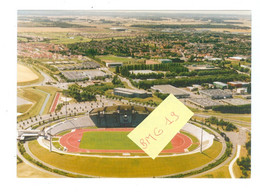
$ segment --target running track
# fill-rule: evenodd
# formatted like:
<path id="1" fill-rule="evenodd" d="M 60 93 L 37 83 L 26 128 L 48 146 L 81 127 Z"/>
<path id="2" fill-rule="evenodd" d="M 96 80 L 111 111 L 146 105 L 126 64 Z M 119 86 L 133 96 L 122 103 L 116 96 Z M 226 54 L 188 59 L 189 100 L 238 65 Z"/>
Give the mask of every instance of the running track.
<path id="1" fill-rule="evenodd" d="M 87 153 L 144 153 L 144 151 L 142 150 L 110 150 L 104 149 L 106 150 L 98 149 L 83 149 L 79 148 L 80 142 L 77 140 L 81 140 L 82 137 L 84 132 L 88 132 L 93 131 L 91 132 L 102 131 L 125 131 L 129 132 L 134 129 L 132 128 L 110 128 L 106 129 L 77 129 L 73 132 L 68 133 L 61 137 L 60 140 L 60 144 L 65 147 L 66 147 L 68 152 Z M 187 136 L 183 134 L 179 133 L 177 133 L 173 139 L 171 141 L 173 148 L 164 150 L 160 153 L 182 153 L 192 144 L 192 140 Z"/>
<path id="2" fill-rule="evenodd" d="M 60 94 L 61 93 L 56 93 L 55 97 L 52 104 L 50 112 L 53 113 L 55 111 L 58 101 Z"/>

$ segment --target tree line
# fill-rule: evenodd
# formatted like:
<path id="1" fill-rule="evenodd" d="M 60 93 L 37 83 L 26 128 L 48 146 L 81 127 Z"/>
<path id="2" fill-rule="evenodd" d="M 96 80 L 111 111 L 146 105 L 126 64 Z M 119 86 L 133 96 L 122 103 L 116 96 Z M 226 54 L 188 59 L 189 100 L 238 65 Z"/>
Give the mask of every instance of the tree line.
<path id="1" fill-rule="evenodd" d="M 221 28 L 238 29 L 250 29 L 250 27 L 241 26 L 233 25 L 223 25 L 205 24 L 183 24 L 179 25 L 169 24 L 159 24 L 161 25 L 153 24 L 148 25 L 144 24 L 134 24 L 136 25 L 131 25 L 131 27 L 152 28 L 170 28 L 174 29 L 191 28 Z"/>
<path id="2" fill-rule="evenodd" d="M 228 105 L 219 106 L 215 106 L 212 108 L 214 111 L 218 111 L 224 113 L 235 113 L 240 114 L 251 113 L 251 104 L 246 104 L 248 105 L 242 105 L 238 106 Z"/>
<path id="3" fill-rule="evenodd" d="M 149 80 L 139 81 L 138 83 L 134 83 L 134 85 L 140 88 L 144 89 L 148 89 L 153 86 L 156 85 L 169 84 L 178 87 L 183 87 L 190 86 L 193 84 L 212 83 L 215 81 L 227 82 L 230 81 L 237 81 L 237 80 L 241 81 L 245 81 L 251 78 L 246 75 L 242 74 L 233 74 L 225 75 L 227 74 L 222 74 L 220 75 L 216 75 L 204 76 L 198 77 L 198 76 L 186 78 L 170 79 L 163 79 Z"/>

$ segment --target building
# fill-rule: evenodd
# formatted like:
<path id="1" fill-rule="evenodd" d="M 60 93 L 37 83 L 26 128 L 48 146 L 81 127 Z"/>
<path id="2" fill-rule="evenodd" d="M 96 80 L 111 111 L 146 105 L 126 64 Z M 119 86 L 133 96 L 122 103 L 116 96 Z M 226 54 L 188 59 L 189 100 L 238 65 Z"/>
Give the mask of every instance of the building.
<path id="1" fill-rule="evenodd" d="M 230 105 L 240 106 L 241 105 L 246 105 L 251 104 L 251 100 L 247 100 L 238 98 L 234 98 L 230 99 L 226 99 L 222 101 Z"/>
<path id="2" fill-rule="evenodd" d="M 209 98 L 190 98 L 186 100 L 187 102 L 192 104 L 198 107 L 200 107 L 204 109 L 210 109 L 215 106 L 220 106 L 225 104 L 216 101 Z"/>
<path id="3" fill-rule="evenodd" d="M 247 87 L 248 87 L 250 83 L 248 82 L 234 81 L 236 82 L 228 82 L 227 84 L 234 88 Z"/>
<path id="4" fill-rule="evenodd" d="M 100 78 L 104 78 L 108 77 L 108 75 L 102 71 L 98 70 L 88 70 L 90 71 L 85 71 L 83 72 L 85 75 L 86 76 L 91 80 L 94 80 Z"/>
<path id="5" fill-rule="evenodd" d="M 244 59 L 244 60 L 248 58 L 244 56 L 235 56 L 234 57 L 230 57 L 227 59 L 231 60 L 234 60 L 239 61 L 243 59 Z"/>
<path id="6" fill-rule="evenodd" d="M 106 67 L 115 67 L 120 66 L 118 67 L 123 66 L 123 63 L 121 62 L 113 62 L 111 63 L 106 63 Z"/>
<path id="7" fill-rule="evenodd" d="M 117 105 L 115 106 L 110 106 L 99 108 L 95 108 L 90 111 L 89 116 L 96 126 L 100 128 L 109 127 L 114 127 L 112 128 L 119 127 L 136 127 L 154 110 L 151 108 L 139 106 L 121 105 Z"/>
<path id="8" fill-rule="evenodd" d="M 225 89 L 229 87 L 228 86 L 226 83 L 219 82 L 215 81 L 217 82 L 213 82 L 213 85 L 217 88 L 221 89 Z"/>
<path id="9" fill-rule="evenodd" d="M 146 91 L 140 90 L 136 90 L 124 88 L 114 88 L 114 95 L 116 95 L 126 97 L 132 98 L 137 97 L 142 98 L 151 97 L 152 95 L 152 93 Z"/>
<path id="10" fill-rule="evenodd" d="M 188 71 L 194 71 L 209 70 L 218 70 L 219 68 L 220 67 L 216 67 L 212 65 L 200 65 L 192 64 L 194 65 L 189 65 L 186 67 L 190 70 Z"/>
<path id="11" fill-rule="evenodd" d="M 126 31 L 128 29 L 124 28 L 114 27 L 109 29 L 112 29 L 110 30 L 119 31 Z"/>
<path id="12" fill-rule="evenodd" d="M 144 74 L 157 73 L 157 72 L 150 70 L 131 70 L 128 72 L 135 74 L 135 75 L 140 74 Z"/>
<path id="13" fill-rule="evenodd" d="M 159 59 L 159 62 L 162 64 L 172 64 L 173 63 L 171 59 Z"/>
<path id="14" fill-rule="evenodd" d="M 185 91 L 182 90 L 171 85 L 167 84 L 168 85 L 155 85 L 152 87 L 151 88 L 152 90 L 161 92 L 162 93 L 168 94 L 172 94 L 177 98 L 186 98 L 190 96 L 190 94 L 185 92 Z"/>
<path id="15" fill-rule="evenodd" d="M 197 91 L 198 89 L 198 88 L 190 86 L 189 86 L 186 88 L 190 91 Z"/>
<path id="16" fill-rule="evenodd" d="M 243 94 L 247 93 L 247 88 L 237 88 L 236 91 L 237 94 Z"/>
<path id="17" fill-rule="evenodd" d="M 201 95 L 204 95 L 210 97 L 212 99 L 221 99 L 232 98 L 232 92 L 229 90 L 213 89 L 208 89 L 204 90 L 201 90 L 199 91 Z"/>

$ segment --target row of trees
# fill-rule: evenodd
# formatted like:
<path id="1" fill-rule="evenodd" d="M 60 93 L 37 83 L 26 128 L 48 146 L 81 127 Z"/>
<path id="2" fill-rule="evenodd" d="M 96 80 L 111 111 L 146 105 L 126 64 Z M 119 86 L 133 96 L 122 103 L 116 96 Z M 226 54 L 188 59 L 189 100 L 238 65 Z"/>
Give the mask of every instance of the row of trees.
<path id="1" fill-rule="evenodd" d="M 251 134 L 248 142 L 247 142 L 245 146 L 247 150 L 247 156 L 245 157 L 243 157 L 239 159 L 237 159 L 237 163 L 240 168 L 240 171 L 241 169 L 243 175 L 242 178 L 246 178 L 250 176 L 251 172 Z"/>
<path id="2" fill-rule="evenodd" d="M 159 24 L 161 25 L 153 24 L 134 24 L 136 25 L 131 25 L 131 27 L 152 28 L 170 28 L 174 29 L 191 28 L 222 28 L 239 29 L 250 29 L 250 27 L 241 26 L 235 25 L 223 25 L 205 24 L 184 24 L 180 25 L 168 24 Z"/>
<path id="3" fill-rule="evenodd" d="M 74 84 L 70 86 L 69 87 L 68 89 L 63 91 L 63 94 L 67 95 L 73 98 L 78 102 L 87 101 L 95 101 L 96 99 L 95 95 L 92 93 L 85 90 L 82 90 L 81 86 L 77 85 L 78 84 Z"/>
<path id="4" fill-rule="evenodd" d="M 239 80 L 240 81 L 244 81 L 249 80 L 249 77 L 247 75 L 239 74 L 232 74 L 228 75 L 223 74 L 219 75 L 214 75 L 198 77 L 183 78 L 175 79 L 165 79 L 147 80 L 141 81 L 134 84 L 140 88 L 144 89 L 148 89 L 154 85 L 169 84 L 178 87 L 184 87 L 189 86 L 193 84 L 212 83 L 215 81 L 227 82 L 230 81 L 235 81 Z"/>
<path id="5" fill-rule="evenodd" d="M 230 131 L 238 130 L 237 129 L 237 127 L 233 124 L 229 122 L 224 121 L 223 119 L 219 120 L 215 117 L 213 116 L 211 117 L 206 119 L 206 122 L 210 122 L 208 123 L 216 125 L 219 126 L 221 126 L 223 130 Z"/>
<path id="6" fill-rule="evenodd" d="M 214 111 L 218 111 L 224 113 L 236 113 L 238 114 L 251 113 L 251 104 L 246 104 L 248 105 L 242 105 L 238 106 L 228 105 L 219 106 L 215 106 L 212 108 Z"/>

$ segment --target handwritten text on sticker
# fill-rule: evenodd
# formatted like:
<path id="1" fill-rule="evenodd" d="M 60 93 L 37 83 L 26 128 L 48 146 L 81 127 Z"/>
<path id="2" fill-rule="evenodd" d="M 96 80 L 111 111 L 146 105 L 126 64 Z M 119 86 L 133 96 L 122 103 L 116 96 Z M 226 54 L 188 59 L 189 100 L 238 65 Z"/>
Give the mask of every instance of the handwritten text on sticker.
<path id="1" fill-rule="evenodd" d="M 134 142 L 152 158 L 155 159 L 159 154 L 172 139 L 194 114 L 183 104 L 175 97 L 171 93 L 151 114 L 147 117 L 132 131 L 127 136 Z"/>

